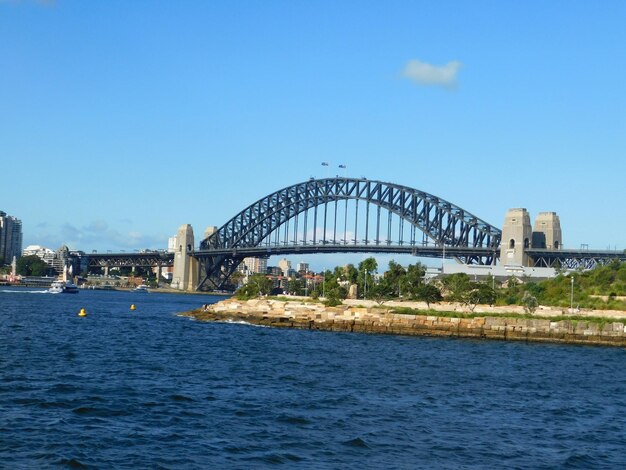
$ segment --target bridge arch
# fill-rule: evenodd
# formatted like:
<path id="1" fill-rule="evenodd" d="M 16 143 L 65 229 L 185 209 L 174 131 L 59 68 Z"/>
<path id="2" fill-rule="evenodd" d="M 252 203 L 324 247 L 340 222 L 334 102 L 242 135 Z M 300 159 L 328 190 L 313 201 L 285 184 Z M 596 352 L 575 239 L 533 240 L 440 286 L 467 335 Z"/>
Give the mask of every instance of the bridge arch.
<path id="1" fill-rule="evenodd" d="M 285 227 L 288 232 L 290 220 L 295 222 L 294 234 L 298 231 L 299 222 L 304 233 L 312 231 L 312 239 L 308 240 L 306 234 L 300 242 L 296 234 L 291 244 L 284 242 L 280 250 L 274 250 L 271 254 L 287 253 L 306 250 L 314 252 L 324 251 L 347 252 L 359 251 L 382 252 L 406 252 L 408 248 L 423 244 L 414 237 L 418 230 L 434 245 L 451 249 L 457 248 L 474 249 L 479 255 L 461 251 L 455 257 L 464 262 L 492 263 L 500 242 L 501 230 L 458 206 L 431 194 L 406 186 L 373 180 L 335 177 L 337 178 L 313 179 L 283 188 L 260 199 L 239 212 L 216 231 L 200 243 L 199 249 L 194 255 L 200 262 L 205 275 L 198 288 L 210 280 L 214 287 L 220 288 L 245 256 L 255 256 L 273 234 L 278 234 Z M 326 231 L 333 216 L 328 216 L 328 204 L 334 203 L 334 221 L 336 234 L 338 200 L 346 202 L 345 216 L 347 221 L 348 201 L 356 201 L 354 240 L 348 242 L 345 236 L 342 243 L 337 243 L 336 235 L 330 241 Z M 406 241 L 401 238 L 395 244 L 391 239 L 391 215 L 396 216 L 400 226 L 408 222 L 411 234 Z M 358 228 L 359 202 L 365 203 L 367 214 L 364 244 L 360 244 L 357 236 Z M 370 205 L 377 211 L 376 238 L 369 240 L 368 231 Z M 388 212 L 387 240 L 380 240 L 381 219 L 380 214 L 381 209 Z M 322 227 L 318 227 L 318 211 L 323 207 Z M 308 213 L 314 210 L 313 227 L 309 226 Z M 317 238 L 317 232 L 323 228 L 323 237 Z"/>

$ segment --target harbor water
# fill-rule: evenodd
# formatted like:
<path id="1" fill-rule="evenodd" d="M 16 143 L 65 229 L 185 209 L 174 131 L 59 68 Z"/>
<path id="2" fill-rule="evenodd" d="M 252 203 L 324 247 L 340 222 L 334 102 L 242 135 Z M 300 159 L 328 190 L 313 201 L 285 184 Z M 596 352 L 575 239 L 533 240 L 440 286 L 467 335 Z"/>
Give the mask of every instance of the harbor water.
<path id="1" fill-rule="evenodd" d="M 626 350 L 617 348 L 338 333 L 265 328 L 243 324 L 198 322 L 176 314 L 220 299 L 208 296 L 83 290 L 77 295 L 47 294 L 43 290 L 0 288 L 0 468 L 314 468 L 318 469 L 441 468 L 626 468 Z M 77 316 L 83 307 L 87 316 Z"/>

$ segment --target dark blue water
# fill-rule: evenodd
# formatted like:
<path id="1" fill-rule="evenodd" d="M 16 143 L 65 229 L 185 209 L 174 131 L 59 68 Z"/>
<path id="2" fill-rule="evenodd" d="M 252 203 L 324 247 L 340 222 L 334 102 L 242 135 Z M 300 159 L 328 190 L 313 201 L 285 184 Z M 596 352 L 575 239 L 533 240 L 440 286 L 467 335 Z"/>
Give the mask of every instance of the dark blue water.
<path id="1" fill-rule="evenodd" d="M 0 291 L 0 468 L 86 467 L 91 468 L 408 468 L 626 468 L 626 353 L 623 349 L 316 332 L 265 328 L 235 324 L 199 323 L 175 314 L 218 299 L 184 295 L 85 291 L 75 295 Z M 89 312 L 86 318 L 76 316 L 82 306 Z M 135 313 L 128 310 L 131 303 L 138 305 Z"/>

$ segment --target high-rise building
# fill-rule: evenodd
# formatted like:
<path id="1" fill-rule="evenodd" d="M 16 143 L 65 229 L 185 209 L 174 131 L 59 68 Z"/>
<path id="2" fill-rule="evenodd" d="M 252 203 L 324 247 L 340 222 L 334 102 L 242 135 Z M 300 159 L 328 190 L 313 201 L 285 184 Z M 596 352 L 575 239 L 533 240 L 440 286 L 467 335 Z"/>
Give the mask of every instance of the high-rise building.
<path id="1" fill-rule="evenodd" d="M 267 258 L 248 257 L 244 259 L 242 264 L 247 268 L 247 272 L 253 274 L 251 273 L 256 273 L 267 274 Z"/>
<path id="2" fill-rule="evenodd" d="M 0 259 L 5 264 L 11 264 L 13 257 L 19 258 L 21 256 L 22 248 L 22 224 L 20 220 L 12 216 L 8 216 L 5 212 L 0 211 Z"/>
<path id="3" fill-rule="evenodd" d="M 281 270 L 282 270 L 283 276 L 288 276 L 291 269 L 291 261 L 287 260 L 286 258 L 282 258 L 279 262 L 278 265 Z"/>

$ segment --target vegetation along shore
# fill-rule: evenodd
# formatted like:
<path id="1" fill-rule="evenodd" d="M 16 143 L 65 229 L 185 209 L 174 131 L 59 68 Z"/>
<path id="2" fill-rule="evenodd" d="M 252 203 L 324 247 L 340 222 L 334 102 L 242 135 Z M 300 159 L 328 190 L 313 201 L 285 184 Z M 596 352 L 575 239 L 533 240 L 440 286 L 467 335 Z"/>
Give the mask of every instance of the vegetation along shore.
<path id="1" fill-rule="evenodd" d="M 349 266 L 325 272 L 325 282 L 312 288 L 309 297 L 267 297 L 271 287 L 263 276 L 253 277 L 232 298 L 183 314 L 204 321 L 241 322 L 276 327 L 389 334 L 459 337 L 622 346 L 626 345 L 626 264 L 617 262 L 588 271 L 562 273 L 555 278 L 539 282 L 511 278 L 503 282 L 487 279 L 481 282 L 471 281 L 467 275 L 457 274 L 426 282 L 423 277 L 423 269 L 419 264 L 405 269 L 393 262 L 383 275 L 366 277 L 378 269 L 370 260 L 366 260 L 357 269 Z M 348 299 L 349 285 L 354 285 L 363 298 Z M 294 294 L 301 294 L 303 286 L 293 285 Z M 574 275 L 577 282 L 570 281 Z"/>

